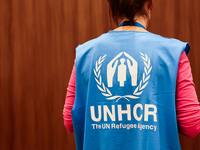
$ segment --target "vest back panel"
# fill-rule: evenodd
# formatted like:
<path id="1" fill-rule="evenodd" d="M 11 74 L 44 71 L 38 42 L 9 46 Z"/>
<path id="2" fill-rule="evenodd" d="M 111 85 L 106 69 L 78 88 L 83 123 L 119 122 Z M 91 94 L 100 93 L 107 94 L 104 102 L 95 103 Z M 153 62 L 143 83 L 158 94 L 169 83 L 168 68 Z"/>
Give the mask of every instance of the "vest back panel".
<path id="1" fill-rule="evenodd" d="M 189 53 L 189 45 L 175 39 L 166 38 L 147 32 L 124 31 L 119 32 L 115 31 L 111 31 L 77 47 L 76 52 L 76 89 L 75 102 L 72 111 L 72 116 L 76 142 L 76 148 L 79 150 L 103 150 L 107 149 L 112 150 L 131 150 L 135 149 L 146 150 L 165 150 L 172 149 L 176 150 L 180 149 L 177 125 L 175 101 L 176 83 L 177 72 L 180 55 L 184 50 Z"/>

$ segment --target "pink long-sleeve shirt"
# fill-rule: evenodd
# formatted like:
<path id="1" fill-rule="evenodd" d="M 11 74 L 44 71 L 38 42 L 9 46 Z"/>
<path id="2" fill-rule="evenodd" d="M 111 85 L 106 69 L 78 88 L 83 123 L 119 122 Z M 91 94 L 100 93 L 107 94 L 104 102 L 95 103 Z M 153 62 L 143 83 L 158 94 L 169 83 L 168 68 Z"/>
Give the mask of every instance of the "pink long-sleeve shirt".
<path id="1" fill-rule="evenodd" d="M 179 132 L 183 134 L 188 137 L 193 138 L 200 132 L 200 108 L 193 81 L 190 64 L 185 52 L 183 52 L 180 57 L 177 76 L 176 95 L 176 103 L 177 119 L 179 130 Z M 63 110 L 64 124 L 67 129 L 69 132 L 73 132 L 73 125 L 72 121 L 71 112 L 72 109 L 74 104 L 75 94 L 75 76 L 76 78 L 75 71 L 75 64 L 74 64 L 72 72 L 68 86 L 67 91 L 64 108 Z"/>

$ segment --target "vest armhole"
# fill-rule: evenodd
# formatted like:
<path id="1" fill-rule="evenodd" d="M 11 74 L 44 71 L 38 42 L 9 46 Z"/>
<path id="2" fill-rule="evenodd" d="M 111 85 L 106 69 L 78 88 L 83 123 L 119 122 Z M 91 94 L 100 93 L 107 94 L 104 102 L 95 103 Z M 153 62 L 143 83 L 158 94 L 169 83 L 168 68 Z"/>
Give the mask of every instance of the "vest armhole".
<path id="1" fill-rule="evenodd" d="M 190 50 L 190 46 L 189 43 L 186 43 L 186 45 L 184 49 L 184 52 L 185 50 L 187 57 L 188 55 Z"/>

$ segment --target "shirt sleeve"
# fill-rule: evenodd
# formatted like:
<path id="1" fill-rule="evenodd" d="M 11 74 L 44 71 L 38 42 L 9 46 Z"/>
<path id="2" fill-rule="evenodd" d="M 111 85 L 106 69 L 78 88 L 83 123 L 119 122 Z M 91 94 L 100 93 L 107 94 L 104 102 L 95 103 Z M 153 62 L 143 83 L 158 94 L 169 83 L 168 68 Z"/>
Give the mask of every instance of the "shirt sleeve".
<path id="1" fill-rule="evenodd" d="M 190 138 L 194 138 L 200 131 L 200 108 L 197 96 L 195 89 L 195 86 L 193 82 L 193 78 L 192 76 L 190 64 L 185 52 L 185 50 L 180 57 L 178 69 L 177 79 L 176 94 L 176 102 L 177 120 L 178 124 L 179 132 L 186 136 Z"/>
<path id="2" fill-rule="evenodd" d="M 68 85 L 67 92 L 66 94 L 64 107 L 63 112 L 64 124 L 66 128 L 69 132 L 74 132 L 73 129 L 73 125 L 72 120 L 71 111 L 73 107 L 75 98 L 75 87 L 76 83 L 75 78 L 76 80 L 75 69 L 75 64 L 74 64 L 71 75 Z"/>

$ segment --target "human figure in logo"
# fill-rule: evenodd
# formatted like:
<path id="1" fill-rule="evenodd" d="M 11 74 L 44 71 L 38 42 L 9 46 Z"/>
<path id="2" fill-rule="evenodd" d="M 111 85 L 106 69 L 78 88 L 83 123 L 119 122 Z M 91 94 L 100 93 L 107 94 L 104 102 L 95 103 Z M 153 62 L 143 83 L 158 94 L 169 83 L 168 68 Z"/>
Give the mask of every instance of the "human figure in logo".
<path id="1" fill-rule="evenodd" d="M 124 83 L 126 80 L 126 65 L 123 63 L 125 63 L 125 59 L 123 58 L 121 58 L 120 61 L 121 63 L 118 67 L 118 80 L 120 84 L 120 87 L 124 87 Z"/>
<path id="2" fill-rule="evenodd" d="M 137 84 L 137 78 L 138 68 L 138 64 L 135 60 L 135 59 L 132 58 L 128 53 L 124 52 L 124 55 L 129 58 L 127 61 L 129 71 L 131 76 L 131 80 L 132 86 L 136 86 Z M 132 61 L 132 66 L 131 64 Z M 130 61 L 131 59 L 131 63 Z"/>

